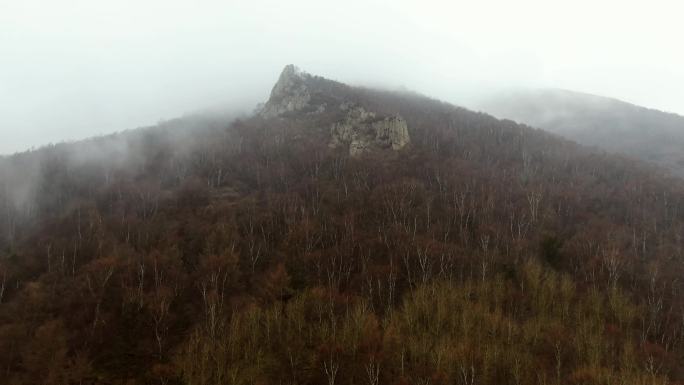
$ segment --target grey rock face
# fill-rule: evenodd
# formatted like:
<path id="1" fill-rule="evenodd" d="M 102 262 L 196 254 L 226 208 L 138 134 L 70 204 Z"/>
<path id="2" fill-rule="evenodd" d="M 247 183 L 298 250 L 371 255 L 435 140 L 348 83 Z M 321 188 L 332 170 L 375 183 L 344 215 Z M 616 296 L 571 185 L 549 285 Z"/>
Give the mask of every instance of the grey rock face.
<path id="1" fill-rule="evenodd" d="M 308 106 L 311 99 L 311 94 L 305 82 L 312 76 L 301 71 L 295 66 L 290 64 L 285 67 L 280 76 L 272 91 L 269 99 L 260 112 L 262 116 L 267 118 L 274 117 L 289 112 L 300 110 Z"/>
<path id="2" fill-rule="evenodd" d="M 335 94 L 327 94 L 323 95 L 327 103 L 321 102 L 321 93 L 330 91 L 320 87 L 321 81 L 325 81 L 301 71 L 293 65 L 288 65 L 284 69 L 272 90 L 269 100 L 260 108 L 258 113 L 265 118 L 274 118 L 284 114 L 298 111 L 307 115 L 320 115 L 328 108 L 327 102 L 332 101 L 330 108 L 339 108 L 344 114 L 344 118 L 332 125 L 329 147 L 348 147 L 350 156 L 357 156 L 370 151 L 386 149 L 399 150 L 408 144 L 410 139 L 406 122 L 401 116 L 377 116 L 374 112 L 366 110 L 359 105 L 348 101 L 341 103 L 342 96 Z M 316 100 L 311 100 L 314 95 Z"/>
<path id="3" fill-rule="evenodd" d="M 378 149 L 388 149 L 399 150 L 410 142 L 406 121 L 399 116 L 379 117 L 373 112 L 366 111 L 363 107 L 357 106 L 350 107 L 343 104 L 342 108 L 347 110 L 347 114 L 344 120 L 333 124 L 331 128 L 331 141 L 329 145 L 334 148 L 348 145 L 350 156 L 358 156 L 364 153 Z"/>

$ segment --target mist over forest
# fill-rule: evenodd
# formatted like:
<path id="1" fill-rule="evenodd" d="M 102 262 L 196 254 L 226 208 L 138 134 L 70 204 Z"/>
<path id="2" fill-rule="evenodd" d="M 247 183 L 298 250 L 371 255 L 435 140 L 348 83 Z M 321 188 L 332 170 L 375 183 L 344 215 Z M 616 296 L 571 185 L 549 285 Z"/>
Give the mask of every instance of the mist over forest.
<path id="1" fill-rule="evenodd" d="M 684 207 L 684 58 L 675 41 L 682 34 L 677 4 L 579 1 L 564 4 L 546 1 L 454 3 L 371 0 L 334 3 L 258 0 L 250 2 L 124 1 L 112 3 L 21 0 L 0 3 L 0 154 L 0 218 L 0 383 L 11 385 L 309 385 L 522 385 L 683 385 L 684 381 Z"/>
<path id="2" fill-rule="evenodd" d="M 674 38 L 681 35 L 676 2 L 657 0 L 650 8 L 636 2 L 582 0 L 573 4 L 528 0 L 515 4 L 494 0 L 475 3 L 431 1 L 424 5 L 411 1 L 372 0 L 322 4 L 309 0 L 290 1 L 258 0 L 245 3 L 208 0 L 201 5 L 185 0 L 124 0 L 106 5 L 84 0 L 69 1 L 13 0 L 0 3 L 0 48 L 3 54 L 0 75 L 0 154 L 8 154 L 63 141 L 72 141 L 147 126 L 207 108 L 248 111 L 268 98 L 275 74 L 292 62 L 313 73 L 348 84 L 390 89 L 406 88 L 454 104 L 473 107 L 473 102 L 493 92 L 515 88 L 561 88 L 615 98 L 662 111 L 684 114 L 683 57 Z M 582 20 L 582 28 L 577 28 L 576 20 Z"/>
<path id="3" fill-rule="evenodd" d="M 531 90 L 529 91 L 511 91 L 490 96 L 479 103 L 479 109 L 502 118 L 508 118 L 553 132 L 583 144 L 600 148 L 610 152 L 628 155 L 656 164 L 671 171 L 676 175 L 684 177 L 684 117 L 679 115 L 646 108 L 613 99 L 563 90 Z"/>

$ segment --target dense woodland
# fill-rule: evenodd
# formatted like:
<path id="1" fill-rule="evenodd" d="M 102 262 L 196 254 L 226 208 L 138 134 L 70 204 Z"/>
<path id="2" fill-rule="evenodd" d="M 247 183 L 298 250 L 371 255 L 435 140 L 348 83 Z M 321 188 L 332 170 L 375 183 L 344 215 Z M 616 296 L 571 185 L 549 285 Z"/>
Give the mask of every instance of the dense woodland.
<path id="1" fill-rule="evenodd" d="M 378 113 L 399 114 L 408 122 L 412 143 L 402 151 L 380 151 L 357 158 L 328 147 L 329 125 L 339 118 L 332 107 L 321 114 L 297 113 L 272 120 L 256 116 L 234 121 L 187 117 L 155 127 L 73 144 L 59 145 L 0 159 L 0 370 L 5 384 L 330 384 L 461 384 L 684 384 L 684 298 L 683 287 L 684 184 L 645 164 L 587 149 L 548 133 L 418 96 L 352 88 L 318 79 L 328 87 L 327 102 L 352 99 Z"/>

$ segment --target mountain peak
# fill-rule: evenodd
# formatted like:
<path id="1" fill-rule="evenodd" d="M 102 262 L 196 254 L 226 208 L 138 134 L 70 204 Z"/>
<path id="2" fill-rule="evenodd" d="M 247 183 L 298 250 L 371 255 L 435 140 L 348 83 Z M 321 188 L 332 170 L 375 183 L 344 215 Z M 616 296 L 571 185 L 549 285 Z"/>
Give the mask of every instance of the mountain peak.
<path id="1" fill-rule="evenodd" d="M 296 112 L 298 117 L 305 117 L 316 119 L 317 124 L 324 124 L 330 126 L 330 148 L 347 148 L 351 156 L 359 156 L 364 153 L 386 149 L 399 150 L 411 142 L 407 123 L 401 116 L 382 114 L 368 109 L 355 95 L 354 89 L 343 84 L 304 72 L 292 64 L 285 66 L 271 92 L 269 99 L 259 113 L 263 118 L 292 117 Z M 334 117 L 332 124 L 328 118 Z"/>
<path id="2" fill-rule="evenodd" d="M 260 113 L 264 117 L 274 117 L 284 113 L 297 111 L 302 109 L 308 105 L 311 99 L 311 92 L 306 82 L 311 79 L 311 75 L 302 71 L 292 63 L 285 66 L 271 92 L 270 97 Z"/>

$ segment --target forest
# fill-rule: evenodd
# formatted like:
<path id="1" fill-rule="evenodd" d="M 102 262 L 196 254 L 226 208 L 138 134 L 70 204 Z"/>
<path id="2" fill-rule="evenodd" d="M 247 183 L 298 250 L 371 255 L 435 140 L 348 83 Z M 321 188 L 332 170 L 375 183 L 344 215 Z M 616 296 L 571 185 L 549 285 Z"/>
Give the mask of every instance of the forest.
<path id="1" fill-rule="evenodd" d="M 327 104 L 349 99 L 380 113 L 402 115 L 408 125 L 412 143 L 401 151 L 380 151 L 356 157 L 327 145 L 328 127 L 340 118 L 333 108 L 318 114 L 299 112 L 276 118 L 253 116 L 231 119 L 194 116 L 84 142 L 56 145 L 0 159 L 0 369 L 5 384 L 160 384 L 167 385 L 270 384 L 402 384 L 435 385 L 603 384 L 658 385 L 684 383 L 684 182 L 649 164 L 578 145 L 553 134 L 413 94 L 350 87 L 316 78 Z"/>

